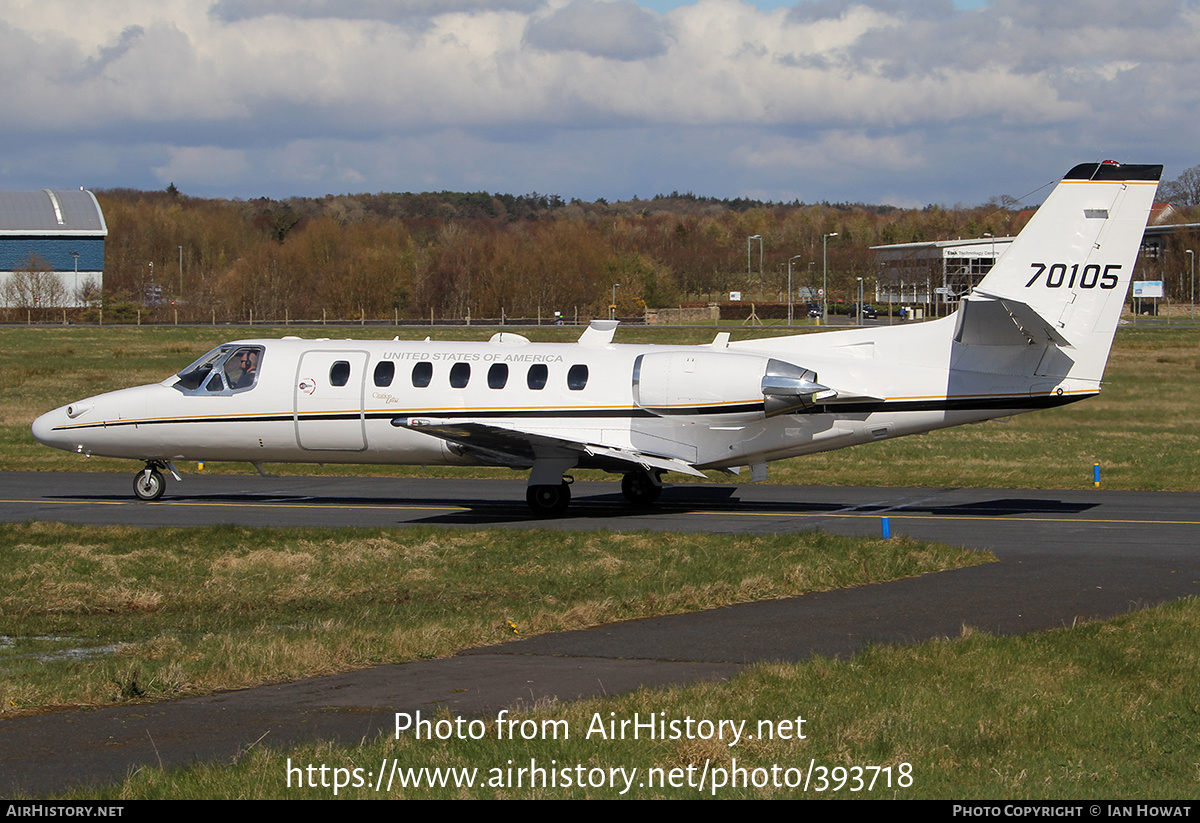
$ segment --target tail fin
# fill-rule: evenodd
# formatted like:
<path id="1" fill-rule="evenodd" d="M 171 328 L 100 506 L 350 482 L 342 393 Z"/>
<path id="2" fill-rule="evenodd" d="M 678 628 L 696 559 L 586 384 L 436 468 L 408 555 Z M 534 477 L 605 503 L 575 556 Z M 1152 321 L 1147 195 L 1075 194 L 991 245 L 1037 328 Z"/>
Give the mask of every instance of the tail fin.
<path id="1" fill-rule="evenodd" d="M 1163 166 L 1159 165 L 1123 165 L 1107 161 L 1076 166 L 1064 177 L 994 267 L 963 302 L 955 339 L 968 345 L 1044 344 L 1047 348 L 1036 373 L 1099 382 L 1102 377 Z"/>

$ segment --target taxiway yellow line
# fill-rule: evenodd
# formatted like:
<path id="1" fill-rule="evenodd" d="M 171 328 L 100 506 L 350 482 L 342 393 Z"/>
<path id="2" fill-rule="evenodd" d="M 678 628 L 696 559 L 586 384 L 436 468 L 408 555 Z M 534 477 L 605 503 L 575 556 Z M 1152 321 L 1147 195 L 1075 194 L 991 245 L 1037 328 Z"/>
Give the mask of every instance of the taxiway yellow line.
<path id="1" fill-rule="evenodd" d="M 858 512 L 790 512 L 782 511 L 766 512 L 725 509 L 717 510 L 707 509 L 677 512 L 688 515 L 730 516 L 765 518 L 809 518 L 878 519 L 882 517 L 899 520 L 963 521 L 1142 525 L 1185 525 L 1200 526 L 1200 520 L 1160 520 L 1109 518 L 1032 517 L 1003 515 L 949 515 L 898 513 L 894 510 L 876 513 Z M 229 502 L 170 500 L 148 503 L 136 500 L 118 501 L 89 501 L 34 499 L 0 499 L 0 504 L 25 505 L 100 505 L 115 506 L 144 505 L 190 507 L 241 508 L 267 507 L 297 509 L 327 509 L 335 505 L 330 503 L 294 503 L 267 501 Z M 471 507 L 435 505 L 362 504 L 352 505 L 336 504 L 339 509 L 403 511 L 446 511 L 461 512 L 472 511 Z"/>
<path id="2" fill-rule="evenodd" d="M 824 513 L 752 512 L 725 510 L 715 511 L 688 511 L 686 514 L 707 515 L 727 515 L 735 512 L 738 516 L 751 517 L 826 518 L 874 519 L 884 517 L 899 520 L 976 521 L 1031 522 L 1103 524 L 1157 525 L 1200 525 L 1200 521 L 1188 520 L 1156 520 L 1101 518 L 1033 517 L 1018 517 L 1003 515 L 986 516 L 980 515 L 896 514 L 894 510 L 875 513 Z"/>
<path id="3" fill-rule="evenodd" d="M 327 509 L 335 504 L 314 504 L 271 502 L 244 502 L 180 501 L 176 500 L 156 501 L 140 501 L 136 500 L 118 501 L 102 501 L 96 500 L 86 501 L 40 500 L 11 500 L 0 500 L 0 505 L 9 504 L 37 505 L 42 504 L 73 505 L 101 505 L 118 506 L 141 505 L 163 506 L 253 508 L 268 506 L 274 508 Z M 348 505 L 338 504 L 335 508 L 357 510 L 390 510 L 394 511 L 417 510 L 448 511 L 471 511 L 467 507 L 423 505 Z"/>

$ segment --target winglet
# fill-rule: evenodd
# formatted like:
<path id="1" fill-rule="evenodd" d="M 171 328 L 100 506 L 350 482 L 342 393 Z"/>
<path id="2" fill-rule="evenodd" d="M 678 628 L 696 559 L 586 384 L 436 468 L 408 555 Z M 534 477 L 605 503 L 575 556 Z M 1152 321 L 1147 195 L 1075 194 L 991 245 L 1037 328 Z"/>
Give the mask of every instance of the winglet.
<path id="1" fill-rule="evenodd" d="M 592 320 L 587 329 L 583 332 L 578 341 L 579 345 L 590 347 L 600 348 L 611 344 L 616 329 L 619 324 L 618 320 Z"/>

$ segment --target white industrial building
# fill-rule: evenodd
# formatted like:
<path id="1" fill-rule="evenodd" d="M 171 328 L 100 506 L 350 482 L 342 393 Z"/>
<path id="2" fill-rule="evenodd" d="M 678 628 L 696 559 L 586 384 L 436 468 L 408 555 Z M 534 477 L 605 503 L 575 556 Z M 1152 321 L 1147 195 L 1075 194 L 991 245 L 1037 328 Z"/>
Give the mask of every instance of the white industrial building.
<path id="1" fill-rule="evenodd" d="M 907 243 L 871 247 L 875 253 L 878 270 L 875 302 L 929 306 L 936 316 L 955 310 L 960 297 L 970 291 L 990 269 L 1015 238 L 1010 237 Z"/>

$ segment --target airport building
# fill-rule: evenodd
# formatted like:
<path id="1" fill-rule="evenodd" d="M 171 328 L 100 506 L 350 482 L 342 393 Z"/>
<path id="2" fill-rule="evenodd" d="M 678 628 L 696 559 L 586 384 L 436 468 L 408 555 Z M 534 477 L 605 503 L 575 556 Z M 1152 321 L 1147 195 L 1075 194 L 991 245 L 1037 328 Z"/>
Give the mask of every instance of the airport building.
<path id="1" fill-rule="evenodd" d="M 1013 241 L 1013 237 L 979 238 L 873 246 L 878 271 L 875 302 L 924 307 L 929 316 L 942 316 L 956 310 L 959 299 L 974 288 Z M 1200 250 L 1200 223 L 1165 223 L 1163 218 L 1172 216 L 1169 205 L 1157 204 L 1151 214 L 1151 222 L 1145 230 L 1134 279 L 1165 282 L 1175 300 L 1187 300 L 1191 295 L 1195 263 L 1193 255 Z"/>
<path id="2" fill-rule="evenodd" d="M 45 309 L 85 307 L 99 302 L 103 284 L 107 227 L 100 207 L 94 195 L 87 190 L 47 191 L 0 191 L 0 306 L 7 308 Z"/>
<path id="3" fill-rule="evenodd" d="M 1014 241 L 1012 237 L 986 238 L 910 243 L 871 247 L 876 255 L 878 272 L 875 302 L 928 306 L 939 315 L 954 310 L 960 297 L 968 293 L 991 268 L 997 258 Z"/>

